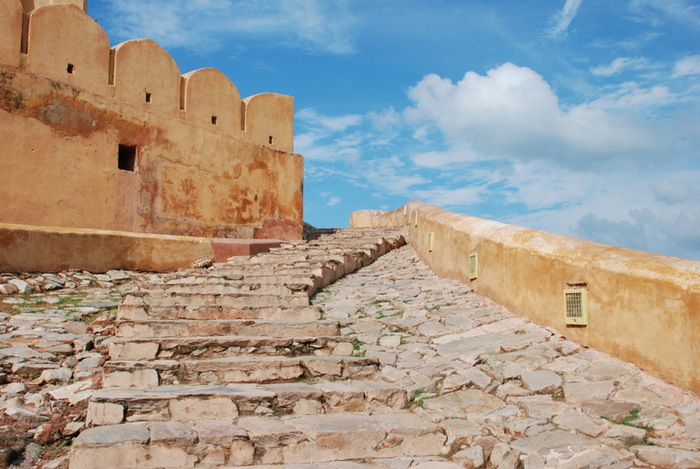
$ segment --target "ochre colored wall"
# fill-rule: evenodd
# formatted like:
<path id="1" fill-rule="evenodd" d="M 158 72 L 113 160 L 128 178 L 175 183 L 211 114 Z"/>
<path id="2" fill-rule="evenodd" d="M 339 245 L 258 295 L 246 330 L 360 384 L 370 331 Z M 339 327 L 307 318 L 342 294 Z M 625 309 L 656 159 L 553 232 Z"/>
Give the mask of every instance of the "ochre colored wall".
<path id="1" fill-rule="evenodd" d="M 121 269 L 151 271 L 166 271 L 189 266 L 196 260 L 215 257 L 212 240 L 205 238 L 131 233 L 102 230 L 80 229 L 71 229 L 56 227 L 41 227 L 0 223 L 0 270 L 5 271 L 30 271 L 47 272 L 64 270 L 70 268 L 87 270 L 93 272 L 104 272 L 111 269 Z"/>
<path id="2" fill-rule="evenodd" d="M 0 0 L 0 132 L 2 167 L 0 174 L 0 222 L 16 224 L 206 237 L 299 239 L 302 235 L 302 202 L 303 158 L 292 151 L 293 98 L 271 94 L 270 109 L 260 106 L 244 112 L 244 105 L 234 84 L 216 69 L 202 69 L 181 76 L 177 65 L 162 47 L 147 39 L 132 40 L 109 49 L 109 41 L 100 26 L 75 5 L 46 6 L 28 13 L 26 53 L 19 53 L 22 30 L 21 0 Z M 135 172 L 118 169 L 119 145 L 137 147 Z M 266 144 L 249 136 L 260 133 L 274 136 L 274 140 L 288 145 Z M 248 130 L 245 119 L 255 124 Z M 269 120 L 270 116 L 288 121 Z"/>
<path id="3" fill-rule="evenodd" d="M 414 201 L 392 212 L 365 211 L 352 213 L 351 226 L 394 226 L 408 224 L 411 244 L 433 271 L 440 275 L 467 283 L 476 291 L 541 325 L 552 327 L 570 339 L 606 352 L 700 395 L 700 262 L 617 247 L 447 212 L 437 207 Z M 568 283 L 586 283 L 588 292 L 589 325 L 585 327 L 566 327 L 563 289 Z M 478 279 L 469 280 L 468 260 L 471 253 L 478 253 Z M 433 250 L 429 250 L 428 233 L 434 233 Z"/>

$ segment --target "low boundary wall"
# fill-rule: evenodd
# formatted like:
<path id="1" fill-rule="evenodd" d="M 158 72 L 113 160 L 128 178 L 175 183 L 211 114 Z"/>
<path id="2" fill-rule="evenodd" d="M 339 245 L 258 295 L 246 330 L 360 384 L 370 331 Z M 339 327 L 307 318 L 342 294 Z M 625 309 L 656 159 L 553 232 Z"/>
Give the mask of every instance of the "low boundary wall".
<path id="1" fill-rule="evenodd" d="M 541 325 L 553 328 L 568 338 L 618 357 L 696 394 L 700 394 L 700 262 L 618 247 L 452 213 L 435 206 L 413 201 L 391 212 L 362 211 L 351 214 L 350 226 L 355 227 L 408 225 L 410 243 L 436 274 L 461 281 L 505 307 Z M 566 326 L 564 288 L 576 286 L 587 291 L 588 326 Z M 470 279 L 469 256 L 477 253 L 478 270 L 476 279 Z"/>
<path id="2" fill-rule="evenodd" d="M 0 224 L 0 272 L 53 272 L 70 269 L 80 269 L 95 272 L 102 272 L 112 269 L 120 269 L 150 271 L 166 271 L 189 266 L 195 260 L 215 257 L 211 238 L 161 235 L 102 230 L 50 227 L 9 224 Z"/>

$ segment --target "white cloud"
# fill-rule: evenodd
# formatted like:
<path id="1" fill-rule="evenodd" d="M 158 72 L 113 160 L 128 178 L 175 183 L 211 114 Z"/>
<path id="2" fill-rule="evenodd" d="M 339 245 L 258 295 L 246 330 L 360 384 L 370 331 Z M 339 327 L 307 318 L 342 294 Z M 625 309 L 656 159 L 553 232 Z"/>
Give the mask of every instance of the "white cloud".
<path id="1" fill-rule="evenodd" d="M 700 7 L 695 0 L 630 0 L 630 7 L 635 11 L 644 16 L 646 20 L 656 25 L 665 19 L 669 19 L 675 22 L 692 27 L 696 27 L 700 26 Z"/>
<path id="2" fill-rule="evenodd" d="M 676 62 L 673 73 L 673 77 L 679 77 L 683 76 L 700 74 L 700 55 L 692 55 L 683 58 Z"/>
<path id="3" fill-rule="evenodd" d="M 588 104 L 592 107 L 611 111 L 628 112 L 632 111 L 640 115 L 647 114 L 653 114 L 655 108 L 667 106 L 679 102 L 680 98 L 671 91 L 667 86 L 661 85 L 652 86 L 651 88 L 643 88 L 638 83 L 632 82 L 627 82 L 622 84 L 613 92 L 603 96 Z"/>
<path id="4" fill-rule="evenodd" d="M 474 152 L 472 149 L 465 145 L 460 148 L 454 148 L 444 151 L 430 151 L 417 154 L 412 157 L 413 163 L 417 166 L 427 168 L 440 168 L 457 164 L 462 164 L 480 160 L 481 158 L 478 153 Z"/>
<path id="5" fill-rule="evenodd" d="M 564 35 L 566 31 L 577 14 L 583 0 L 566 0 L 564 7 L 554 18 L 555 23 L 549 32 L 550 36 L 554 38 L 558 38 Z"/>
<path id="6" fill-rule="evenodd" d="M 241 35 L 251 38 L 273 39 L 280 45 L 301 48 L 324 53 L 343 54 L 354 52 L 354 38 L 356 30 L 356 19 L 350 12 L 345 2 L 327 2 L 320 0 L 199 0 L 191 2 L 175 2 L 168 0 L 108 0 L 113 12 L 114 23 L 110 24 L 116 36 L 126 40 L 136 37 L 151 37 L 164 47 L 183 48 L 195 50 L 199 52 L 215 49 L 229 37 Z"/>
<path id="7" fill-rule="evenodd" d="M 359 161 L 361 154 L 361 149 L 366 142 L 366 137 L 356 128 L 363 123 L 363 117 L 359 115 L 348 115 L 333 117 L 322 114 L 312 109 L 307 108 L 297 112 L 295 116 L 301 129 L 296 133 L 294 141 L 295 151 L 305 156 L 306 160 L 333 161 Z"/>
<path id="8" fill-rule="evenodd" d="M 482 199 L 482 188 L 473 186 L 469 187 L 464 187 L 452 188 L 440 187 L 432 189 L 422 190 L 415 191 L 416 197 L 426 203 L 435 205 L 448 209 L 452 207 L 466 207 L 478 204 Z"/>
<path id="9" fill-rule="evenodd" d="M 667 204 L 680 204 L 700 199 L 700 191 L 691 189 L 691 186 L 683 182 L 667 180 L 663 180 L 652 184 L 651 188 L 657 200 Z"/>
<path id="10" fill-rule="evenodd" d="M 313 109 L 309 108 L 306 108 L 299 111 L 295 114 L 296 118 L 311 126 L 322 128 L 326 130 L 339 132 L 344 131 L 351 127 L 356 126 L 362 123 L 363 117 L 356 114 L 339 116 L 337 117 L 327 116 L 319 113 Z"/>
<path id="11" fill-rule="evenodd" d="M 606 77 L 616 75 L 627 70 L 641 70 L 648 69 L 650 66 L 649 62 L 646 58 L 636 57 L 622 57 L 614 59 L 610 64 L 592 68 L 591 71 L 594 75 Z"/>
<path id="12" fill-rule="evenodd" d="M 610 162 L 621 159 L 653 161 L 669 152 L 670 138 L 639 117 L 637 111 L 626 113 L 621 105 L 613 110 L 609 102 L 606 108 L 602 102 L 578 104 L 565 109 L 548 83 L 538 74 L 529 68 L 507 63 L 487 72 L 485 76 L 470 71 L 457 83 L 434 74 L 429 75 L 408 91 L 414 106 L 405 110 L 406 120 L 417 128 L 417 133 L 428 134 L 434 129 L 445 136 L 449 146 L 462 149 L 466 145 L 482 158 L 532 160 L 544 159 L 579 168 L 601 169 Z M 428 156 L 419 156 L 416 162 L 423 165 L 430 164 Z M 447 163 L 457 160 L 455 155 L 442 156 Z M 660 94 L 660 89 L 653 92 L 654 97 Z"/>
<path id="13" fill-rule="evenodd" d="M 409 195 L 414 192 L 415 186 L 419 186 L 431 182 L 427 178 L 412 171 L 407 171 L 403 166 L 404 164 L 397 158 L 388 158 L 384 159 L 375 159 L 362 162 L 361 170 L 366 178 L 376 187 L 381 187 L 386 193 L 396 195 Z"/>
<path id="14" fill-rule="evenodd" d="M 326 206 L 332 207 L 340 203 L 342 199 L 340 197 L 334 196 L 330 196 L 326 202 Z"/>

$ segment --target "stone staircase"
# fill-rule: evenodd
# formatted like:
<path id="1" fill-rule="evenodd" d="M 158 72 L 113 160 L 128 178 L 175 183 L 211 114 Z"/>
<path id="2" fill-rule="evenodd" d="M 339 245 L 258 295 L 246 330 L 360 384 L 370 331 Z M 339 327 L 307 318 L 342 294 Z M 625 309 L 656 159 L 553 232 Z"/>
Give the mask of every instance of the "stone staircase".
<path id="1" fill-rule="evenodd" d="M 163 276 L 163 284 L 145 286 L 127 296 L 119 308 L 116 336 L 104 342 L 110 357 L 104 366 L 103 387 L 88 404 L 87 427 L 76 439 L 71 449 L 70 468 L 207 468 L 264 467 L 345 468 L 378 467 L 371 462 L 381 459 L 432 456 L 440 453 L 446 438 L 440 427 L 409 412 L 406 391 L 382 381 L 378 359 L 356 356 L 353 338 L 340 336 L 338 322 L 325 320 L 321 309 L 309 305 L 309 296 L 334 280 L 374 261 L 379 256 L 406 243 L 400 231 L 347 229 L 307 242 L 291 242 L 266 254 L 232 259 L 208 269 L 191 269 Z"/>

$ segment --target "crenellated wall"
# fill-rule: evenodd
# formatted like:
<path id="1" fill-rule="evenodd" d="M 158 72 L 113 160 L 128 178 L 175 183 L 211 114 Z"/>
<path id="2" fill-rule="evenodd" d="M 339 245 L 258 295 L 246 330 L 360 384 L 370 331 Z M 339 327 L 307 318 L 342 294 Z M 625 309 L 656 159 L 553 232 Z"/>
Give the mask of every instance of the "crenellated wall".
<path id="1" fill-rule="evenodd" d="M 554 328 L 570 339 L 591 346 L 634 364 L 675 384 L 700 395 L 700 262 L 607 245 L 453 213 L 415 201 L 391 212 L 362 211 L 351 214 L 351 227 L 407 225 L 410 233 L 410 243 L 436 274 L 467 283 L 476 291 L 541 325 Z M 564 290 L 572 286 L 586 290 L 589 325 L 566 326 Z M 477 267 L 476 278 L 471 278 L 469 267 L 471 254 L 476 254 Z"/>
<path id="2" fill-rule="evenodd" d="M 182 74 L 170 55 L 150 39 L 136 39 L 111 47 L 104 30 L 78 6 L 81 1 L 31 8 L 51 1 L 0 0 L 0 219 L 0 223 L 206 237 L 299 239 L 302 235 L 303 157 L 293 153 L 293 98 L 268 92 L 242 99 L 235 85 L 218 70 L 207 68 Z"/>

